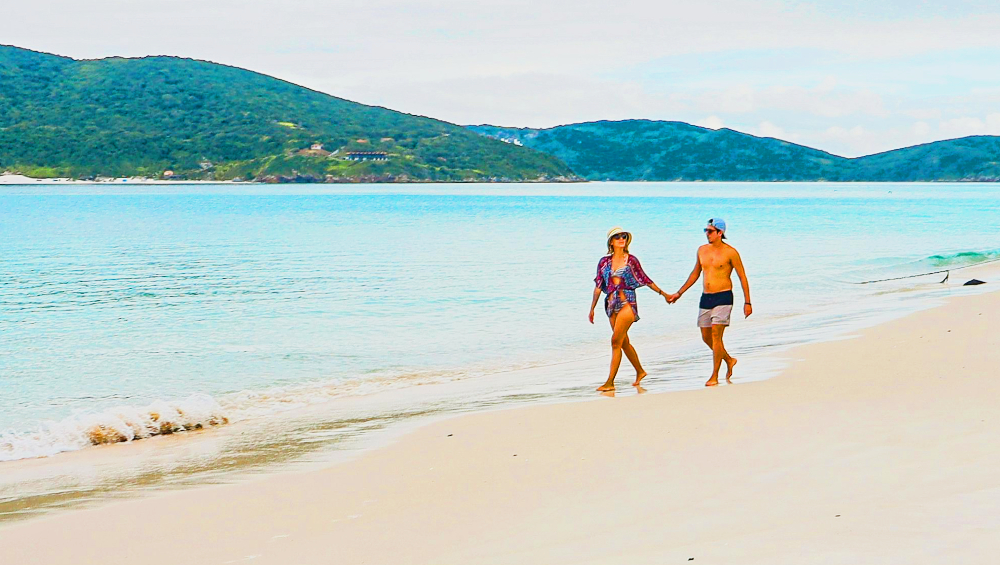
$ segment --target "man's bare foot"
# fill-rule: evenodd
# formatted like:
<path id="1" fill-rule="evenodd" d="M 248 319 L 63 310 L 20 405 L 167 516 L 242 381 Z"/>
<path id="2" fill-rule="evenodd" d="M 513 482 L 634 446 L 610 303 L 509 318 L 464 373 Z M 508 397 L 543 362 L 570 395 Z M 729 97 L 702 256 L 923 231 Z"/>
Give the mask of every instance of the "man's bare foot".
<path id="1" fill-rule="evenodd" d="M 733 370 L 738 361 L 736 357 L 730 357 L 726 362 L 727 366 L 727 370 L 726 379 L 727 383 L 731 384 L 731 379 L 733 372 Z"/>
<path id="2" fill-rule="evenodd" d="M 716 377 L 711 377 L 705 384 L 706 387 L 717 386 L 718 386 L 718 378 Z"/>
<path id="3" fill-rule="evenodd" d="M 596 389 L 596 390 L 600 392 L 613 391 L 615 390 L 614 384 L 607 384 L 607 383 Z"/>
<path id="4" fill-rule="evenodd" d="M 647 372 L 641 372 L 643 373 L 637 375 L 636 380 L 632 383 L 632 387 L 633 386 L 639 387 L 641 380 L 647 376 Z"/>

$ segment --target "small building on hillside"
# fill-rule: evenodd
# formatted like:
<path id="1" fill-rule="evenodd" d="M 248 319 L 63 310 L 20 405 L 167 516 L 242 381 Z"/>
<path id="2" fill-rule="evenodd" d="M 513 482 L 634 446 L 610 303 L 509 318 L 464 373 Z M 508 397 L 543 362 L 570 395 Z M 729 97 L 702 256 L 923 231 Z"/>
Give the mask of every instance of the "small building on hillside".
<path id="1" fill-rule="evenodd" d="M 314 143 L 307 149 L 302 149 L 297 151 L 296 154 L 306 156 L 323 157 L 328 156 L 332 153 L 323 149 L 323 144 L 319 143 Z"/>
<path id="2" fill-rule="evenodd" d="M 345 155 L 347 159 L 355 161 L 388 161 L 388 154 L 385 152 L 347 152 Z"/>

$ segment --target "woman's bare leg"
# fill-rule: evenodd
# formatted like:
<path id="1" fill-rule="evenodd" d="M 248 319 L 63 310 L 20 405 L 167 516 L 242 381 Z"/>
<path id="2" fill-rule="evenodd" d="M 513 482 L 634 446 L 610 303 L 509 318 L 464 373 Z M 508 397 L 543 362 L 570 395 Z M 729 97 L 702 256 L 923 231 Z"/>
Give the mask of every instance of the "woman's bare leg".
<path id="1" fill-rule="evenodd" d="M 636 371 L 636 378 L 632 385 L 635 386 L 639 386 L 640 381 L 645 378 L 647 374 L 642 367 L 641 363 L 635 350 L 631 345 L 628 336 L 626 335 L 622 350 L 624 354 Z"/>
<path id="2" fill-rule="evenodd" d="M 646 372 L 642 368 L 641 363 L 635 350 L 631 345 L 628 336 L 626 335 L 622 348 L 622 352 L 636 370 L 637 378 L 633 385 L 637 385 L 639 381 L 646 376 Z M 610 321 L 612 330 L 614 330 L 616 318 L 618 314 L 617 312 L 608 320 Z"/>
<path id="3" fill-rule="evenodd" d="M 620 365 L 621 359 L 623 353 L 622 349 L 627 337 L 627 331 L 634 321 L 634 315 L 630 306 L 626 304 L 613 318 L 612 355 L 608 381 L 596 390 L 601 391 L 607 391 L 614 390 L 614 381 Z"/>

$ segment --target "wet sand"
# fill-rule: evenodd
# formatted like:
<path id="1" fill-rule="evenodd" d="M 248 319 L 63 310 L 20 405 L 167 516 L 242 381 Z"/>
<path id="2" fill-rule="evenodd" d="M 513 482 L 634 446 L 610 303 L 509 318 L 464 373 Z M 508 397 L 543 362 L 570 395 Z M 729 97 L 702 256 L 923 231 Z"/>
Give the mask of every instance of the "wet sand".
<path id="1" fill-rule="evenodd" d="M 636 395 L 623 374 L 616 399 L 521 408 L 463 416 L 429 424 L 359 458 L 317 470 L 284 473 L 229 485 L 212 485 L 49 515 L 0 527 L 0 563 L 90 564 L 329 563 L 413 564 L 524 563 L 723 563 L 728 564 L 993 563 L 1000 547 L 1000 443 L 996 442 L 1000 399 L 999 293 L 952 297 L 945 305 L 868 329 L 853 338 L 792 349 L 790 367 L 773 380 L 694 391 Z"/>

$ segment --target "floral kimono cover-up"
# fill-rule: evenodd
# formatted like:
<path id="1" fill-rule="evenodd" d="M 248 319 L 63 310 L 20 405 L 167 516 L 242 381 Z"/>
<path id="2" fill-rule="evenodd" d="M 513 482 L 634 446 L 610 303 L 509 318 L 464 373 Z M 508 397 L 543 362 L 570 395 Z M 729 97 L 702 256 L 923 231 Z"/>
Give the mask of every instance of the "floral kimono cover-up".
<path id="1" fill-rule="evenodd" d="M 616 312 L 622 308 L 626 302 L 631 306 L 636 321 L 639 321 L 635 289 L 648 285 L 653 282 L 644 272 L 638 259 L 634 255 L 629 255 L 626 265 L 617 272 L 612 272 L 612 259 L 609 255 L 602 258 L 599 262 L 595 279 L 595 286 L 607 294 L 605 301 L 605 311 L 609 318 Z"/>

